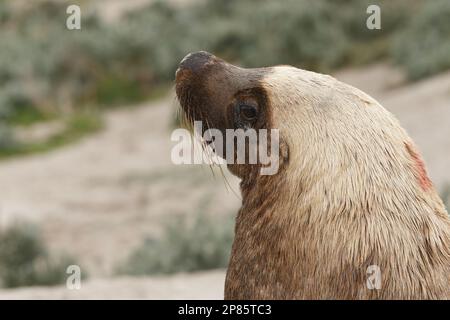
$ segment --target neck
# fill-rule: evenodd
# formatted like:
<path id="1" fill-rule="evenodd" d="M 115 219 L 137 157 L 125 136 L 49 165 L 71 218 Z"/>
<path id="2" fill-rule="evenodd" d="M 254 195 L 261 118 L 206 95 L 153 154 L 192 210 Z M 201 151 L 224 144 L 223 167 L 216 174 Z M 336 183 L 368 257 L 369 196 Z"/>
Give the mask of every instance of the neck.
<path id="1" fill-rule="evenodd" d="M 288 298 L 326 298 L 328 293 L 330 298 L 368 298 L 381 293 L 376 290 L 366 291 L 367 268 L 374 265 L 382 269 L 386 284 L 402 277 L 408 270 L 426 268 L 423 264 L 429 262 L 419 259 L 406 258 L 420 256 L 427 248 L 433 248 L 428 257 L 436 264 L 441 263 L 439 252 L 448 252 L 448 217 L 436 209 L 436 200 L 425 198 L 418 203 L 414 190 L 396 189 L 396 179 L 385 179 L 386 184 L 382 190 L 388 190 L 382 195 L 378 190 L 379 186 L 366 183 L 366 189 L 360 188 L 346 175 L 324 175 L 315 180 L 303 179 L 283 172 L 275 176 L 251 176 L 241 181 L 243 201 L 236 220 L 235 237 L 226 282 L 226 298 L 256 299 L 261 298 L 281 299 Z M 422 224 L 420 228 L 434 233 L 422 242 L 417 241 L 418 221 Z M 411 288 L 405 288 L 396 293 L 400 297 L 406 298 L 411 296 Z M 398 255 L 399 245 L 404 255 Z M 446 240 L 444 245 L 439 237 Z"/>

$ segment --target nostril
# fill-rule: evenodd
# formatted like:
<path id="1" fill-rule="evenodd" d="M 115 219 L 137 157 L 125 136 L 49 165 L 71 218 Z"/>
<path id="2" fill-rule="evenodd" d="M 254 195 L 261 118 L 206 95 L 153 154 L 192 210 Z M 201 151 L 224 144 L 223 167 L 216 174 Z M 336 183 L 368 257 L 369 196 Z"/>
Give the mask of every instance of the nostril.
<path id="1" fill-rule="evenodd" d="M 188 69 L 194 72 L 196 72 L 200 70 L 204 65 L 210 61 L 213 56 L 213 55 L 207 52 L 203 51 L 198 51 L 200 52 L 191 53 L 184 57 L 180 63 L 179 67 L 179 71 L 181 69 Z"/>

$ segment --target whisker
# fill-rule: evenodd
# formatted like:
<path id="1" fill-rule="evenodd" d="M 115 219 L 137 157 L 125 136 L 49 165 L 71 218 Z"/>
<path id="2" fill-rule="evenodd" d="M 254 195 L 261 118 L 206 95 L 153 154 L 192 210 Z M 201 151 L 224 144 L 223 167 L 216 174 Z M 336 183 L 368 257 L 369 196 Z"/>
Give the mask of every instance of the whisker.
<path id="1" fill-rule="evenodd" d="M 194 122 L 195 116 L 193 111 L 192 96 L 189 90 L 184 92 L 178 100 L 177 117 L 179 119 L 181 127 L 182 127 L 190 131 L 191 136 L 199 142 L 201 146 L 203 154 L 205 154 L 208 160 L 208 166 L 213 177 L 213 179 L 217 179 L 215 167 L 218 167 L 221 177 L 227 191 L 232 193 L 239 199 L 241 199 L 240 195 L 233 187 L 227 178 L 223 170 L 223 166 L 221 164 L 220 157 L 214 152 L 212 148 L 203 137 L 201 132 L 199 137 L 195 137 L 194 126 Z M 207 118 L 203 113 L 202 110 L 197 110 L 199 118 L 204 120 L 202 121 L 205 128 L 205 131 L 211 129 L 210 123 Z M 190 150 L 194 153 L 194 144 L 195 143 L 194 139 Z M 183 104 L 184 108 L 180 105 Z"/>

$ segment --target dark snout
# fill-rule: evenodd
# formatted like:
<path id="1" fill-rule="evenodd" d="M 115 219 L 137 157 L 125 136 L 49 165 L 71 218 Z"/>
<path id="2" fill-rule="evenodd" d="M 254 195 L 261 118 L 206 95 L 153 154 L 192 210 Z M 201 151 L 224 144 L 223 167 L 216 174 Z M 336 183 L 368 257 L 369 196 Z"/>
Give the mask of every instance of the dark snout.
<path id="1" fill-rule="evenodd" d="M 203 80 L 206 69 L 214 65 L 219 59 L 213 55 L 207 52 L 203 51 L 198 51 L 200 52 L 190 53 L 184 57 L 181 61 L 177 70 L 175 74 L 176 78 L 176 83 L 177 89 L 186 86 L 190 87 L 194 84 L 198 84 L 198 82 Z"/>
<path id="2" fill-rule="evenodd" d="M 256 104 L 263 110 L 266 99 L 260 88 L 262 79 L 269 70 L 264 68 L 254 69 L 246 69 L 235 66 L 205 51 L 201 51 L 189 54 L 182 59 L 176 72 L 176 94 L 181 106 L 183 118 L 192 124 L 201 121 L 203 133 L 209 129 L 218 129 L 226 138 L 226 130 L 238 128 L 240 121 L 237 117 L 236 107 L 240 105 L 239 101 Z M 224 159 L 223 150 L 218 150 L 212 142 L 216 154 Z M 223 141 L 224 145 L 234 142 L 233 138 L 231 142 Z"/>
<path id="3" fill-rule="evenodd" d="M 257 87 L 260 79 L 264 73 L 264 69 L 246 69 L 235 66 L 205 51 L 198 51 L 200 52 L 191 53 L 182 59 L 176 72 L 176 91 L 178 99 L 185 114 L 190 121 L 201 121 L 206 124 L 211 128 L 219 129 L 224 132 L 226 128 L 232 128 L 233 109 L 230 106 L 239 92 L 250 88 Z"/>
<path id="4" fill-rule="evenodd" d="M 200 72 L 204 66 L 205 66 L 213 60 L 214 56 L 211 54 L 207 52 L 203 51 L 198 51 L 200 52 L 191 53 L 184 57 L 180 63 L 179 67 L 177 71 L 184 71 L 186 70 L 190 72 L 195 73 Z"/>
<path id="5" fill-rule="evenodd" d="M 231 87 L 230 79 L 225 79 L 224 77 L 229 66 L 226 62 L 205 51 L 198 51 L 200 52 L 190 53 L 182 59 L 176 72 L 176 93 L 183 109 L 188 117 L 192 121 L 203 121 L 220 128 L 224 127 L 225 107 L 225 100 L 230 98 L 228 93 L 226 99 L 222 93 Z"/>

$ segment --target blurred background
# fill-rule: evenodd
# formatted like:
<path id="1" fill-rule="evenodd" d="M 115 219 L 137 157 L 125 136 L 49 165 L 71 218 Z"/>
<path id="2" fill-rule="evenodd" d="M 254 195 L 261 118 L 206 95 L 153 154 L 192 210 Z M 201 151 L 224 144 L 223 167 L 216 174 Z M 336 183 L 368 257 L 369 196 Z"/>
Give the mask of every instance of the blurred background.
<path id="1" fill-rule="evenodd" d="M 339 0 L 294 1 L 232 0 L 116 0 L 80 1 L 0 0 L 0 298 L 128 298 L 173 299 L 222 298 L 224 276 L 233 237 L 233 221 L 240 204 L 238 181 L 224 170 L 224 174 L 199 166 L 174 166 L 170 159 L 170 134 L 177 126 L 175 112 L 177 105 L 173 90 L 174 73 L 180 60 L 191 51 L 206 50 L 240 66 L 256 67 L 284 64 L 330 74 L 367 92 L 398 117 L 422 151 L 431 177 L 449 207 L 450 197 L 450 0 L 387 0 L 383 1 Z M 81 267 L 82 289 L 70 291 L 66 286 L 66 267 L 72 263 Z M 75 3 L 81 7 L 81 30 L 66 29 L 67 6 Z M 366 26 L 367 8 L 372 3 L 381 7 L 381 30 L 369 30 Z"/>

